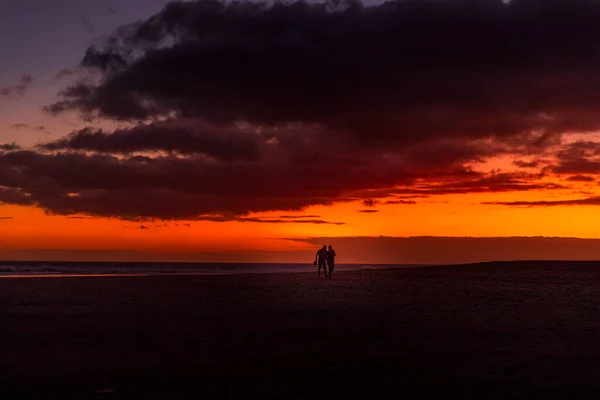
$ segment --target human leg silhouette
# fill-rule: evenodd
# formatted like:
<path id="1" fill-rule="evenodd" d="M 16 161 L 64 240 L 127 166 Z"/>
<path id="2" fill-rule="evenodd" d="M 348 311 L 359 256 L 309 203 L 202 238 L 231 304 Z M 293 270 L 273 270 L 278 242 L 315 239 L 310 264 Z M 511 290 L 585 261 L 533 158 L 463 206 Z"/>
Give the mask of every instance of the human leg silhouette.
<path id="1" fill-rule="evenodd" d="M 320 273 L 322 267 L 323 270 L 323 273 L 325 278 L 327 278 L 327 268 L 325 262 L 319 262 L 318 271 L 318 277 L 320 277 Z"/>

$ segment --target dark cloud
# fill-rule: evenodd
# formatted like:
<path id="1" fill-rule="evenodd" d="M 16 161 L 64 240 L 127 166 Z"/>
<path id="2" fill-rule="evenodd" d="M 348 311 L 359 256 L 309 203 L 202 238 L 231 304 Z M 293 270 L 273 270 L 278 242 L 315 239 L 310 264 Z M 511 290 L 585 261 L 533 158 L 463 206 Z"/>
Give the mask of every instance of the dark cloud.
<path id="1" fill-rule="evenodd" d="M 558 165 L 552 168 L 552 172 L 559 174 L 595 174 L 600 173 L 600 161 L 581 158 L 582 159 L 577 159 L 561 161 Z"/>
<path id="2" fill-rule="evenodd" d="M 30 128 L 36 131 L 48 133 L 48 132 L 45 127 L 46 126 L 40 125 L 36 126 L 32 126 L 34 127 Z"/>
<path id="3" fill-rule="evenodd" d="M 20 95 L 24 95 L 27 89 L 33 82 L 33 77 L 30 75 L 24 75 L 21 79 L 19 84 L 14 85 L 5 87 L 0 89 L 0 96 L 9 96 L 15 94 Z"/>
<path id="4" fill-rule="evenodd" d="M 0 151 L 13 151 L 20 150 L 21 148 L 20 146 L 13 142 L 12 143 L 2 144 L 0 144 Z"/>
<path id="5" fill-rule="evenodd" d="M 385 204 L 392 205 L 401 205 L 399 204 L 406 205 L 412 205 L 417 204 L 417 202 L 412 200 L 389 200 L 391 201 L 386 201 Z"/>
<path id="6" fill-rule="evenodd" d="M 46 130 L 45 126 L 41 125 L 33 126 L 28 124 L 22 123 L 17 123 L 19 124 L 14 124 L 9 127 L 16 130 L 28 129 L 40 132 L 50 133 Z"/>
<path id="7" fill-rule="evenodd" d="M 54 114 L 75 109 L 83 118 L 109 117 L 128 127 L 109 131 L 86 127 L 54 141 L 40 144 L 33 150 L 0 153 L 0 201 L 13 204 L 33 204 L 51 213 L 117 217 L 129 220 L 144 218 L 271 223 L 334 223 L 320 217 L 252 219 L 250 212 L 299 211 L 309 206 L 358 201 L 369 209 L 377 204 L 415 204 L 412 198 L 437 195 L 561 189 L 565 186 L 541 180 L 550 173 L 576 175 L 600 171 L 600 154 L 590 144 L 563 145 L 564 132 L 596 132 L 600 124 L 600 45 L 595 39 L 600 33 L 600 3 L 582 0 L 578 2 L 514 0 L 508 5 L 499 0 L 421 1 L 392 1 L 369 7 L 353 2 L 336 4 L 276 3 L 271 6 L 255 2 L 226 3 L 204 0 L 172 3 L 149 19 L 121 28 L 86 51 L 80 66 L 100 71 L 99 79 L 86 79 L 67 87 L 47 110 Z M 509 155 L 529 173 L 481 172 L 486 160 Z"/>
<path id="8" fill-rule="evenodd" d="M 265 218 L 236 218 L 230 220 L 241 222 L 254 222 L 259 223 L 282 224 L 315 224 L 322 225 L 320 224 L 340 225 L 344 225 L 344 222 L 333 222 L 320 219 L 306 219 L 272 218 L 273 219 Z"/>
<path id="9" fill-rule="evenodd" d="M 594 111 L 600 104 L 600 81 L 597 36 L 600 32 L 600 6 L 596 1 L 514 0 L 508 5 L 501 0 L 425 1 L 391 1 L 368 7 L 352 1 L 334 10 L 332 3 L 310 4 L 299 2 L 269 6 L 258 2 L 222 3 L 212 0 L 170 3 L 163 11 L 142 22 L 118 30 L 104 42 L 88 49 L 81 66 L 99 68 L 105 74 L 98 86 L 81 83 L 64 90 L 61 100 L 47 109 L 54 113 L 70 109 L 126 120 L 172 114 L 205 118 L 212 122 L 245 121 L 258 124 L 309 123 L 352 134 L 408 142 L 428 137 L 502 137 L 539 130 L 545 131 L 540 146 L 559 132 L 596 130 L 600 119 Z"/>
<path id="10" fill-rule="evenodd" d="M 0 216 L 0 220 L 9 220 L 13 219 L 13 217 L 7 216 Z"/>
<path id="11" fill-rule="evenodd" d="M 358 210 L 359 213 L 376 213 L 380 210 L 372 209 L 361 209 L 363 210 Z"/>
<path id="12" fill-rule="evenodd" d="M 62 79 L 62 78 L 70 76 L 74 74 L 74 71 L 71 69 L 67 68 L 63 68 L 56 73 L 56 79 Z"/>
<path id="13" fill-rule="evenodd" d="M 550 169 L 553 173 L 560 174 L 574 174 L 578 175 L 591 174 L 595 174 L 600 172 L 600 143 L 588 141 L 578 141 L 567 145 L 556 153 L 557 163 L 551 166 Z"/>
<path id="14" fill-rule="evenodd" d="M 439 141 L 431 148 L 429 144 L 364 148 L 358 143 L 322 129 L 300 125 L 260 129 L 230 125 L 217 127 L 190 119 L 180 119 L 116 131 L 112 134 L 88 130 L 80 131 L 60 140 L 40 145 L 36 151 L 15 151 L 0 155 L 0 185 L 8 189 L 0 193 L 0 201 L 17 204 L 33 204 L 53 213 L 68 215 L 81 214 L 129 219 L 137 218 L 186 219 L 222 221 L 266 222 L 262 220 L 241 219 L 249 213 L 284 210 L 299 210 L 312 205 L 328 205 L 339 202 L 360 200 L 375 205 L 380 199 L 390 196 L 424 196 L 454 193 L 517 191 L 562 188 L 556 184 L 531 182 L 539 177 L 534 174 L 485 174 L 464 166 L 464 162 L 475 162 L 479 159 L 480 145 L 465 145 L 461 151 L 454 151 L 459 145 L 453 141 Z M 142 153 L 155 150 L 174 151 L 169 155 L 128 154 L 135 150 Z M 300 223 L 332 223 L 318 218 L 296 220 Z M 165 129 L 157 135 L 148 133 L 155 129 Z M 268 220 L 280 224 L 285 218 Z M 178 140 L 170 141 L 171 132 Z"/>
<path id="15" fill-rule="evenodd" d="M 321 218 L 321 216 L 317 215 L 306 215 L 294 216 L 286 215 L 282 215 L 277 217 L 280 219 L 296 219 L 315 218 Z"/>
<path id="16" fill-rule="evenodd" d="M 8 188 L 0 186 L 0 204 L 12 204 L 26 206 L 36 205 L 35 201 L 31 199 L 29 193 L 24 193 L 22 190 L 13 188 Z"/>
<path id="17" fill-rule="evenodd" d="M 564 148 L 557 152 L 557 156 L 560 160 L 564 160 L 575 159 L 582 157 L 591 157 L 600 155 L 600 143 L 589 141 L 578 141 L 571 143 L 567 144 Z"/>
<path id="18" fill-rule="evenodd" d="M 379 204 L 379 201 L 372 199 L 366 199 L 362 201 L 362 204 L 367 207 L 374 207 Z"/>
<path id="19" fill-rule="evenodd" d="M 490 174 L 482 175 L 474 179 L 470 179 L 454 180 L 446 182 L 432 182 L 416 183 L 410 187 L 390 189 L 386 191 L 387 195 L 401 195 L 410 194 L 433 195 L 460 194 L 492 192 L 515 192 L 535 190 L 550 190 L 563 189 L 566 187 L 555 183 L 535 182 L 536 174 L 514 173 L 492 173 Z"/>
<path id="20" fill-rule="evenodd" d="M 336 202 L 369 200 L 374 202 L 391 195 L 426 196 L 432 194 L 527 190 L 554 187 L 546 184 L 526 183 L 525 178 L 532 179 L 533 175 L 487 175 L 464 165 L 469 162 L 477 163 L 490 154 L 501 154 L 503 150 L 487 147 L 482 143 L 462 143 L 448 139 L 403 146 L 389 145 L 366 147 L 348 137 L 321 128 L 299 124 L 271 127 L 258 127 L 241 124 L 213 125 L 191 117 L 152 123 L 110 133 L 88 129 L 81 130 L 56 141 L 40 144 L 35 150 L 7 154 L 0 158 L 0 167 L 5 164 L 7 172 L 3 181 L 0 174 L 0 185 L 9 186 L 32 194 L 21 201 L 32 201 L 51 212 L 62 214 L 81 213 L 130 219 L 138 216 L 171 219 L 201 219 L 233 220 L 252 212 L 287 210 L 299 210 L 312 205 L 329 205 Z M 311 218 L 310 223 L 326 223 L 318 218 Z M 161 151 L 150 156 L 149 152 Z"/>
<path id="21" fill-rule="evenodd" d="M 141 225 L 140 224 L 139 229 L 145 230 L 150 229 L 150 227 L 145 225 Z"/>
<path id="22" fill-rule="evenodd" d="M 391 143 L 375 143 L 366 147 L 359 141 L 321 127 L 302 124 L 290 124 L 273 127 L 242 124 L 213 125 L 197 118 L 179 118 L 147 124 L 139 124 L 129 129 L 120 129 L 110 132 L 85 128 L 55 141 L 39 144 L 38 149 L 55 151 L 60 150 L 90 151 L 111 154 L 129 154 L 133 152 L 153 152 L 158 151 L 188 155 L 202 154 L 222 161 L 253 161 L 260 158 L 286 155 L 289 162 L 309 163 L 316 167 L 335 162 L 341 166 L 378 158 L 380 163 L 389 167 L 408 166 L 420 176 L 425 170 L 437 174 L 476 174 L 461 164 L 472 162 L 481 162 L 487 157 L 514 152 L 515 147 L 483 141 L 466 143 L 460 140 L 444 139 L 403 146 Z"/>
<path id="23" fill-rule="evenodd" d="M 406 199 L 418 199 L 427 198 L 431 196 L 425 195 L 398 195 L 394 197 L 397 199 L 403 200 Z"/>
<path id="24" fill-rule="evenodd" d="M 600 205 L 600 197 L 589 197 L 582 199 L 563 200 L 545 201 L 524 201 L 502 202 L 486 202 L 481 204 L 496 205 L 512 206 L 521 207 L 540 207 L 563 206 L 596 206 Z"/>
<path id="25" fill-rule="evenodd" d="M 520 168 L 537 168 L 544 163 L 540 160 L 536 160 L 530 161 L 529 162 L 520 160 L 515 160 L 512 164 Z"/>
<path id="26" fill-rule="evenodd" d="M 228 215 L 210 215 L 198 216 L 194 218 L 194 221 L 225 222 L 242 222 L 276 224 L 312 224 L 321 225 L 325 224 L 334 225 L 344 225 L 344 222 L 334 222 L 321 219 L 299 219 L 307 217 L 283 217 L 275 218 L 253 217 L 242 217 L 230 214 Z M 133 218 L 134 221 L 143 220 L 152 222 L 156 218 Z M 169 224 L 161 224 L 159 225 L 155 225 L 152 227 L 165 227 Z M 181 224 L 181 226 L 189 227 L 191 224 Z M 175 223 L 174 226 L 180 226 L 180 224 Z"/>
<path id="27" fill-rule="evenodd" d="M 0 154 L 0 201 L 10 204 L 35 205 L 53 213 L 67 215 L 79 214 L 134 219 L 139 217 L 165 219 L 239 220 L 251 212 L 262 212 L 282 210 L 299 210 L 312 205 L 328 205 L 338 202 L 383 198 L 391 196 L 484 192 L 519 191 L 563 188 L 556 184 L 527 182 L 534 176 L 526 174 L 485 174 L 460 171 L 449 172 L 446 165 L 430 165 L 428 170 L 422 166 L 416 167 L 408 161 L 391 168 L 385 159 L 366 154 L 362 157 L 354 157 L 350 162 L 343 159 L 343 153 L 314 158 L 314 148 L 319 148 L 311 145 L 306 153 L 300 146 L 284 147 L 286 151 L 273 151 L 259 152 L 259 157 L 251 161 L 228 160 L 224 162 L 200 154 L 183 157 L 175 155 L 150 157 L 142 156 L 118 157 L 113 155 L 75 152 L 41 153 L 29 150 L 17 150 Z M 312 216 L 310 219 L 293 219 L 299 223 L 327 223 Z M 279 218 L 269 221 L 275 223 L 293 220 L 288 218 Z M 322 185 L 324 172 L 335 179 L 327 180 Z M 265 222 L 245 218 L 246 222 Z M 364 187 L 372 188 L 365 192 Z"/>
<path id="28" fill-rule="evenodd" d="M 594 182 L 595 180 L 593 177 L 584 175 L 573 175 L 575 176 L 571 176 L 566 179 L 567 181 L 578 182 Z"/>
<path id="29" fill-rule="evenodd" d="M 87 128 L 74 132 L 67 137 L 39 146 L 47 150 L 87 150 L 110 153 L 123 153 L 157 151 L 175 152 L 188 155 L 193 154 L 202 154 L 222 160 L 253 159 L 257 157 L 261 147 L 268 147 L 275 139 L 284 140 L 283 135 L 298 134 L 298 132 L 284 132 L 272 130 L 265 132 L 260 132 L 250 127 L 242 128 L 234 126 L 222 127 L 207 124 L 202 121 L 191 119 L 173 121 L 159 122 L 148 125 L 140 125 L 130 129 L 122 129 L 111 132 Z"/>
<path id="30" fill-rule="evenodd" d="M 231 214 L 239 217 L 249 212 L 284 210 L 300 210 L 306 206 L 348 200 L 347 193 L 368 185 L 375 187 L 389 187 L 406 179 L 401 168 L 388 171 L 380 168 L 380 161 L 372 157 L 358 163 L 350 171 L 345 164 L 338 164 L 335 159 L 322 158 L 320 164 L 296 161 L 310 155 L 273 152 L 253 163 L 222 163 L 200 156 L 182 158 L 174 156 L 120 158 L 108 155 L 73 153 L 44 154 L 31 151 L 16 151 L 0 154 L 0 186 L 9 188 L 0 193 L 0 201 L 18 204 L 35 204 L 51 212 L 61 214 L 83 214 L 132 218 L 139 216 L 171 219 L 195 219 L 207 215 Z M 327 185 L 318 185 L 323 169 L 339 177 Z"/>

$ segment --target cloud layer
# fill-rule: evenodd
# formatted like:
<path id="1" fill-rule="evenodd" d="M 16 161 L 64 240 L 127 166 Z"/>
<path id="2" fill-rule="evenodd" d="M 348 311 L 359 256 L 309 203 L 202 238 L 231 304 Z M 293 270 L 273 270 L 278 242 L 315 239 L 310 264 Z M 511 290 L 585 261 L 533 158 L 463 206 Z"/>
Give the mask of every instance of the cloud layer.
<path id="1" fill-rule="evenodd" d="M 0 96 L 10 96 L 15 94 L 20 96 L 24 95 L 28 87 L 33 83 L 33 79 L 32 75 L 24 75 L 18 84 L 13 85 L 0 88 Z"/>
<path id="2" fill-rule="evenodd" d="M 595 130 L 599 119 L 588 110 L 600 104 L 597 43 L 594 38 L 600 33 L 600 6 L 591 0 L 578 2 L 515 0 L 508 5 L 500 1 L 393 1 L 369 8 L 350 2 L 345 9 L 334 11 L 331 4 L 280 4 L 272 7 L 254 3 L 225 4 L 210 0 L 171 4 L 162 12 L 142 23 L 123 28 L 104 42 L 87 50 L 82 65 L 101 69 L 105 74 L 99 85 L 80 84 L 67 88 L 62 94 L 63 100 L 49 107 L 53 113 L 68 109 L 126 120 L 175 114 L 203 118 L 214 123 L 242 121 L 258 124 L 309 123 L 357 135 L 407 142 L 429 137 L 508 135 L 542 129 L 555 132 Z"/>
<path id="3" fill-rule="evenodd" d="M 589 175 L 600 171 L 599 146 L 593 141 L 564 142 L 565 134 L 595 132 L 600 124 L 600 45 L 595 39 L 600 33 L 600 4 L 594 1 L 518 0 L 396 1 L 367 7 L 355 2 L 314 4 L 221 3 L 213 0 L 174 2 L 149 19 L 121 28 L 86 51 L 80 66 L 100 72 L 63 89 L 57 101 L 46 108 L 52 115 L 74 110 L 87 118 L 110 118 L 124 123 L 125 128 L 108 131 L 89 126 L 54 141 L 42 143 L 32 149 L 0 147 L 0 202 L 39 206 L 53 213 L 138 218 L 240 220 L 252 212 L 303 209 L 307 206 L 359 200 L 368 208 L 380 204 L 414 204 L 420 200 L 409 196 L 561 189 L 591 181 Z M 514 172 L 485 170 L 485 161 L 501 156 L 513 157 Z"/>

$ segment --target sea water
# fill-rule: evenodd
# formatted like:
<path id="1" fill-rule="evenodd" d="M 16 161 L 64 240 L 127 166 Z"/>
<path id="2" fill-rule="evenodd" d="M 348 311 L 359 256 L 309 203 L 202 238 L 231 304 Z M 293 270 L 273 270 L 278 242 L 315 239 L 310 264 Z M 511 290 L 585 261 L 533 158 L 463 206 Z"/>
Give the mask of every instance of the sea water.
<path id="1" fill-rule="evenodd" d="M 309 263 L 303 264 L 269 263 L 221 263 L 147 262 L 59 262 L 29 261 L 25 262 L 19 261 L 5 261 L 0 263 L 0 276 L 43 275 L 60 275 L 115 274 L 119 275 L 140 274 L 147 275 L 176 274 L 244 274 L 267 273 L 297 273 L 316 272 L 317 267 Z M 396 264 L 336 264 L 335 271 L 370 269 L 405 268 L 416 267 L 420 265 Z"/>

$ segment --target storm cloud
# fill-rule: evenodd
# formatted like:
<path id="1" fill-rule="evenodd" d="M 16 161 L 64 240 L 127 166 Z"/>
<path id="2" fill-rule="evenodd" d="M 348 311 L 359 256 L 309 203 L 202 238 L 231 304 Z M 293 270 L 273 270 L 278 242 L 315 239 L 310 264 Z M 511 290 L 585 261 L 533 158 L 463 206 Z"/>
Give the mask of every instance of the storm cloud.
<path id="1" fill-rule="evenodd" d="M 368 7 L 352 1 L 336 8 L 331 3 L 307 4 L 222 3 L 212 0 L 174 2 L 149 20 L 122 28 L 103 42 L 89 48 L 81 66 L 99 68 L 105 75 L 97 85 L 79 83 L 64 90 L 61 100 L 47 108 L 54 113 L 71 109 L 112 118 L 130 120 L 176 114 L 203 118 L 214 123 L 245 121 L 256 124 L 309 123 L 352 134 L 410 142 L 427 137 L 510 135 L 537 130 L 554 132 L 595 130 L 600 119 L 589 111 L 600 104 L 599 45 L 595 39 L 600 33 L 600 6 L 596 1 L 514 0 L 507 4 L 500 0 L 418 1 L 393 1 Z"/>
<path id="2" fill-rule="evenodd" d="M 369 7 L 356 2 L 295 3 L 223 3 L 213 0 L 169 3 L 162 11 L 145 20 L 123 27 L 97 42 L 83 54 L 80 67 L 97 73 L 66 87 L 46 110 L 53 115 L 74 111 L 91 122 L 97 117 L 122 123 L 118 129 L 108 130 L 90 126 L 28 150 L 0 147 L 0 202 L 38 206 L 51 213 L 159 219 L 250 220 L 252 212 L 301 210 L 309 206 L 361 200 L 368 209 L 378 204 L 415 204 L 408 196 L 565 189 L 582 181 L 573 177 L 600 172 L 599 146 L 592 141 L 565 144 L 565 134 L 595 132 L 600 125 L 600 42 L 600 4 L 594 1 L 475 0 L 391 1 Z M 484 165 L 493 157 L 514 157 L 513 166 L 528 172 L 493 171 Z M 544 180 L 549 176 L 564 176 L 566 185 Z M 331 223 L 322 218 L 311 218 L 299 223 Z M 284 223 L 288 218 L 272 218 L 273 223 Z"/>
<path id="3" fill-rule="evenodd" d="M 137 216 L 170 219 L 194 219 L 211 214 L 238 216 L 253 212 L 284 210 L 299 210 L 312 205 L 328 205 L 338 201 L 354 201 L 364 188 L 378 190 L 369 197 L 383 197 L 389 195 L 389 188 L 411 184 L 417 177 L 428 176 L 429 181 L 449 178 L 447 170 L 453 166 L 444 161 L 439 165 L 431 163 L 428 169 L 398 155 L 391 160 L 370 153 L 349 157 L 346 152 L 318 155 L 318 143 L 301 146 L 302 141 L 298 144 L 262 151 L 255 160 L 219 160 L 199 154 L 183 157 L 176 155 L 159 155 L 152 157 L 139 155 L 121 156 L 97 153 L 67 152 L 44 152 L 28 150 L 17 150 L 0 153 L 0 195 L 0 201 L 26 205 L 34 204 L 54 213 L 63 214 L 83 213 L 93 215 L 133 218 Z M 323 176 L 336 177 L 323 185 Z M 457 169 L 457 180 L 462 176 Z M 479 176 L 475 171 L 469 176 Z"/>

